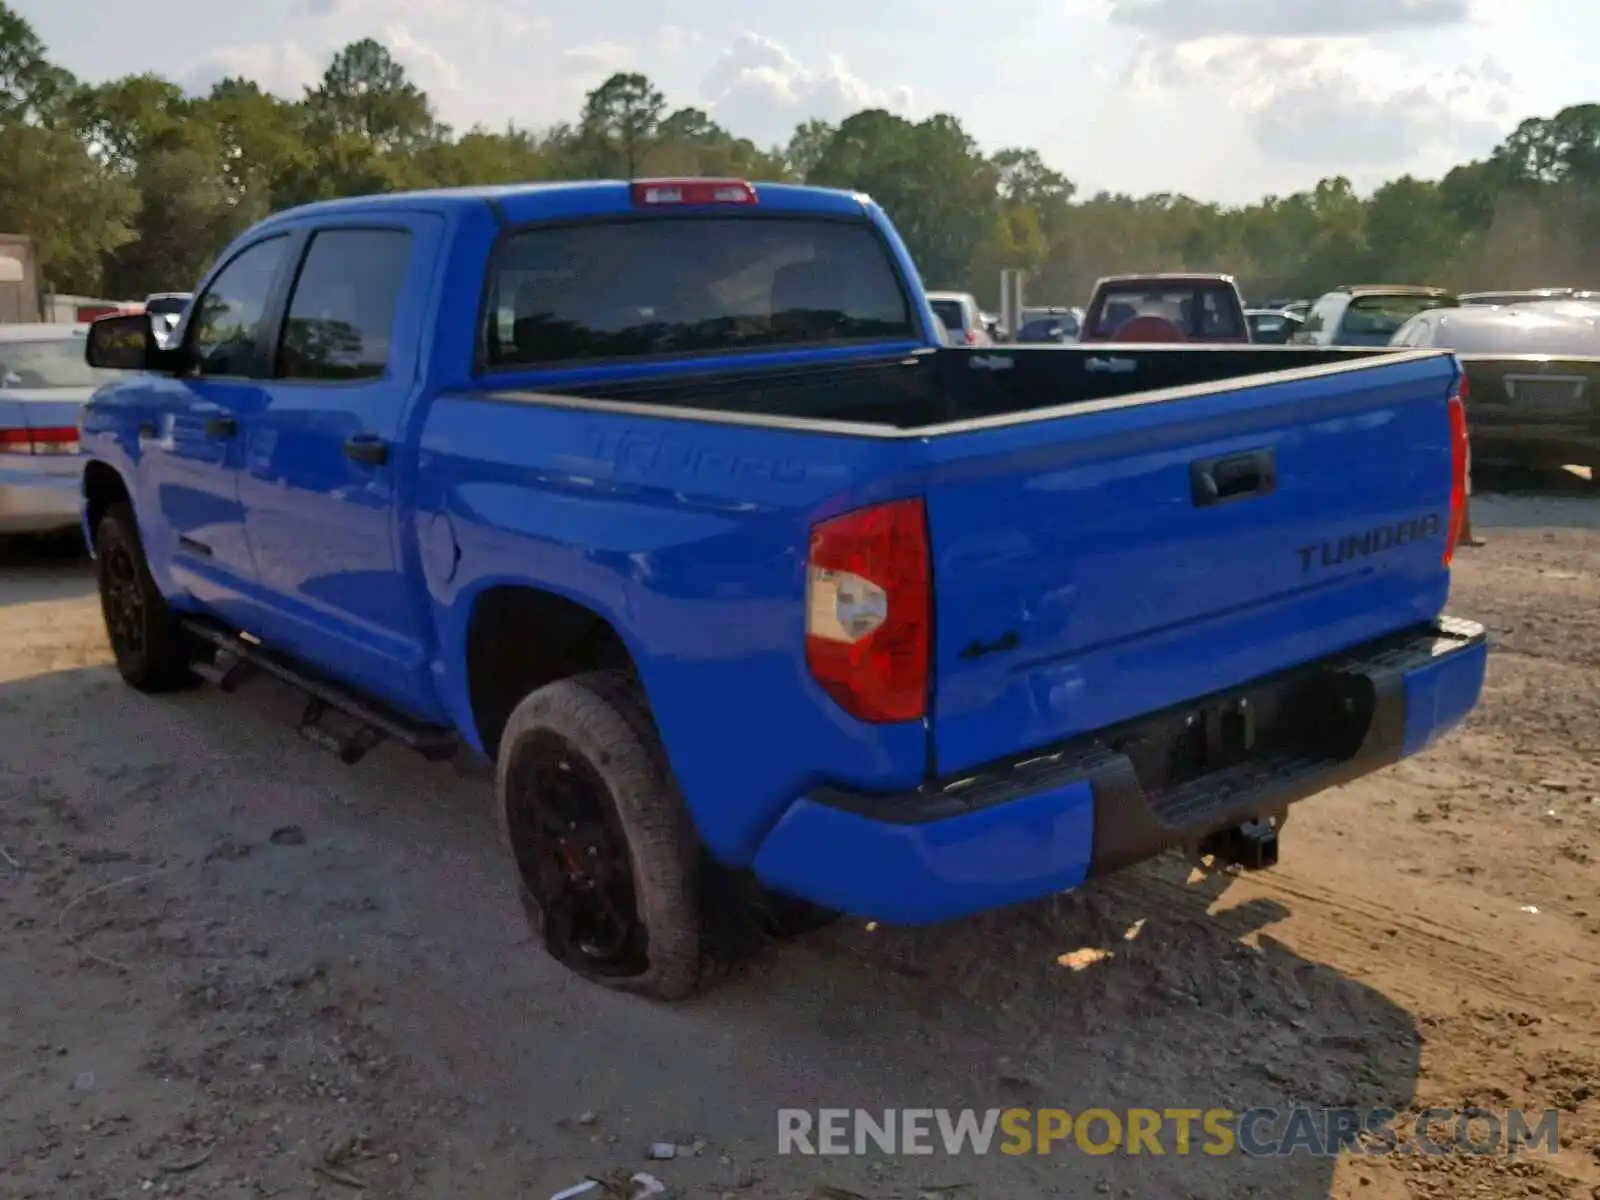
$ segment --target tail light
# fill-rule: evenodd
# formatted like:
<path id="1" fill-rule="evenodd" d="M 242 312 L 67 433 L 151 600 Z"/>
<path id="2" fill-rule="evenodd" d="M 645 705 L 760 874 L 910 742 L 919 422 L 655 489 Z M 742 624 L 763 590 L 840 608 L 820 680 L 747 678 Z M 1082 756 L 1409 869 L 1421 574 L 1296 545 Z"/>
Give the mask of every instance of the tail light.
<path id="1" fill-rule="evenodd" d="M 932 628 L 930 556 L 925 509 L 921 498 L 896 501 L 847 513 L 813 527 L 807 569 L 806 655 L 810 671 L 822 688 L 847 712 L 864 722 L 883 723 L 918 720 L 926 715 Z"/>
<path id="2" fill-rule="evenodd" d="M 757 195 L 752 185 L 746 181 L 729 179 L 652 179 L 636 181 L 631 186 L 632 201 L 637 206 L 684 205 L 719 205 L 723 204 L 748 205 L 757 203 Z"/>
<path id="3" fill-rule="evenodd" d="M 76 454 L 79 449 L 79 432 L 75 426 L 34 429 L 16 428 L 0 429 L 0 454 Z"/>
<path id="4" fill-rule="evenodd" d="M 1450 432 L 1451 482 L 1448 523 L 1442 561 L 1443 566 L 1450 566 L 1463 528 L 1468 500 L 1468 479 L 1470 468 L 1470 451 L 1465 404 L 1471 387 L 1464 373 L 1447 402 Z"/>
<path id="5" fill-rule="evenodd" d="M 964 340 L 967 345 L 971 346 L 978 345 L 980 341 L 980 333 L 975 329 L 967 329 L 964 334 Z"/>

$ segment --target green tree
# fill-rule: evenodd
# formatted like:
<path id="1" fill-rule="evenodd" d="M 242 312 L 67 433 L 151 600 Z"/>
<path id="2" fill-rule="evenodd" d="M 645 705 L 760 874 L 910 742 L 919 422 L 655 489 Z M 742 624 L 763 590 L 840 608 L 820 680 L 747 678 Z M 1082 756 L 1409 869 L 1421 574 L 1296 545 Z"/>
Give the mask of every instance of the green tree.
<path id="1" fill-rule="evenodd" d="M 665 97 L 645 75 L 619 72 L 611 76 L 588 94 L 580 122 L 580 130 L 585 142 L 585 149 L 598 173 L 633 178 L 638 178 L 659 133 L 666 106 Z"/>
<path id="2" fill-rule="evenodd" d="M 53 124 L 76 86 L 71 75 L 48 60 L 44 46 L 29 23 L 9 6 L 0 0 L 0 125 L 18 123 Z"/>
<path id="3" fill-rule="evenodd" d="M 446 136 L 448 131 L 437 122 L 427 95 L 409 80 L 404 69 L 381 43 L 368 38 L 347 45 L 335 55 L 318 86 L 308 90 L 305 99 L 313 130 L 324 137 L 361 140 L 380 154 L 413 150 Z"/>

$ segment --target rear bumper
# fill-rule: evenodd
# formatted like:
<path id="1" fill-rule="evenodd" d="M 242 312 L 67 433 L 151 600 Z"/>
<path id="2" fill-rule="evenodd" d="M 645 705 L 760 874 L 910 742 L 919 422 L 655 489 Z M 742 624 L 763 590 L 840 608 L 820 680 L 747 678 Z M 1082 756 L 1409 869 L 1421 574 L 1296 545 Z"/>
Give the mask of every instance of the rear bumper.
<path id="1" fill-rule="evenodd" d="M 0 471 L 0 534 L 40 534 L 62 531 L 78 526 L 80 519 L 79 489 L 77 475 L 34 474 Z"/>
<path id="2" fill-rule="evenodd" d="M 1443 617 L 1431 625 L 1407 631 L 1264 682 L 1263 687 L 1331 673 L 1361 696 L 1365 725 L 1347 751 L 1334 755 L 1264 755 L 1158 792 L 1143 789 L 1130 758 L 1096 737 L 1041 751 L 1032 759 L 999 765 L 972 778 L 892 796 L 817 791 L 794 802 L 763 842 L 753 866 L 768 887 L 855 915 L 909 924 L 938 922 L 1049 895 L 1254 818 L 1279 814 L 1291 803 L 1380 769 L 1419 751 L 1465 718 L 1481 695 L 1488 650 L 1484 628 L 1474 623 Z M 1159 714 L 1144 724 L 1171 720 L 1171 714 Z"/>

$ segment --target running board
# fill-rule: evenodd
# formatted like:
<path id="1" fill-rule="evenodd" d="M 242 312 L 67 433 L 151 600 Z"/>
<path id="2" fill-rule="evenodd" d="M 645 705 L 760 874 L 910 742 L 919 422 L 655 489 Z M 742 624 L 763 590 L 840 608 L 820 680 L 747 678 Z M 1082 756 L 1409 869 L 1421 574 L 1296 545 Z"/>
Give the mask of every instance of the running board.
<path id="1" fill-rule="evenodd" d="M 182 624 L 188 633 L 216 649 L 212 661 L 198 660 L 190 665 L 195 674 L 230 694 L 258 669 L 307 694 L 307 703 L 298 728 L 303 737 L 352 765 L 387 737 L 436 762 L 455 756 L 461 744 L 455 733 L 447 728 L 419 723 L 333 683 L 309 677 L 265 648 L 199 620 L 185 619 Z M 346 729 L 333 729 L 327 719 L 335 714 L 344 719 L 337 724 L 352 726 Z"/>

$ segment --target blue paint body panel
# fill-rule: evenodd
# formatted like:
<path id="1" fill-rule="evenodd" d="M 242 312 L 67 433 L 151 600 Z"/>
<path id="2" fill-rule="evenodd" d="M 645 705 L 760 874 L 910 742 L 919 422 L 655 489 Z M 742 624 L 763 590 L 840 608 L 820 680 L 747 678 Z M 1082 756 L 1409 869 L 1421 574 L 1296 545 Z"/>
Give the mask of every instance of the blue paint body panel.
<path id="1" fill-rule="evenodd" d="M 84 452 L 126 481 L 159 587 L 180 610 L 212 615 L 415 718 L 451 726 L 480 751 L 466 649 L 475 606 L 494 588 L 531 587 L 564 597 L 607 620 L 630 651 L 697 832 L 715 857 L 796 895 L 886 920 L 933 921 L 1076 886 L 1088 871 L 1096 821 L 1086 784 L 1055 788 L 956 819 L 918 824 L 877 821 L 818 800 L 829 789 L 897 793 L 1297 665 L 1437 617 L 1450 587 L 1436 535 L 1357 562 L 1321 561 L 1326 538 L 1446 512 L 1450 482 L 1445 398 L 1457 376 L 1449 355 L 1408 355 L 1352 373 L 1299 373 L 1147 402 L 1068 405 L 1025 418 L 885 436 L 820 427 L 697 420 L 619 405 L 542 402 L 537 395 L 670 377 L 893 361 L 914 351 L 948 356 L 909 253 L 879 208 L 851 192 L 760 184 L 761 211 L 860 220 L 876 226 L 913 301 L 915 340 L 477 374 L 478 320 L 487 261 L 502 231 L 531 223 L 637 215 L 625 182 L 418 192 L 315 204 L 270 218 L 218 259 L 269 236 L 295 240 L 322 228 L 407 228 L 414 250 L 384 377 L 352 385 L 134 377 L 98 392 L 84 419 Z M 926 500 L 932 544 L 936 627 L 929 718 L 875 726 L 847 716 L 809 676 L 804 649 L 805 558 L 813 524 L 856 507 L 914 495 Z M 1482 684 L 1482 656 L 1445 660 L 1407 680 L 1405 746 L 1410 754 L 1467 714 Z M 1267 448 L 1277 457 L 1277 490 L 1248 503 L 1196 509 L 1189 490 L 1191 460 Z M 353 463 L 338 448 L 351 435 L 381 437 L 392 449 L 382 467 Z M 239 437 L 219 443 L 203 431 L 219 409 L 238 419 Z M 963 653 L 1015 633 L 1011 654 Z"/>

